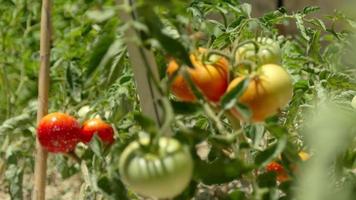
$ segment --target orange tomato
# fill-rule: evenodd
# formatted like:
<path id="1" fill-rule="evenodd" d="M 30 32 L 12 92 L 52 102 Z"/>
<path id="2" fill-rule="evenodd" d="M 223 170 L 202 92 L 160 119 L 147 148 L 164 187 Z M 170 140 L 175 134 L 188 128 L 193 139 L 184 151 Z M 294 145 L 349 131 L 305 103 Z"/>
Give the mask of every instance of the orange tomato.
<path id="1" fill-rule="evenodd" d="M 213 102 L 218 102 L 220 98 L 225 92 L 227 88 L 228 84 L 228 62 L 225 58 L 221 57 L 216 58 L 212 63 L 203 63 L 200 57 L 201 53 L 206 52 L 206 49 L 200 48 L 198 52 L 190 54 L 190 59 L 193 65 L 192 68 L 187 68 L 188 72 L 191 77 L 193 82 L 202 93 L 207 99 Z M 181 101 L 192 102 L 196 100 L 196 98 L 182 74 L 178 74 L 173 81 L 171 88 L 172 93 Z M 168 76 L 172 76 L 179 68 L 178 64 L 175 60 L 171 60 L 168 65 L 167 72 Z"/>
<path id="2" fill-rule="evenodd" d="M 275 114 L 290 101 L 293 95 L 293 89 L 292 80 L 290 76 L 283 68 L 278 65 L 274 64 L 265 64 L 267 65 L 262 65 L 258 71 L 256 76 L 252 77 L 249 84 L 247 88 L 239 100 L 242 103 L 248 106 L 252 112 L 251 122 L 258 122 L 263 121 L 267 118 Z M 237 86 L 241 81 L 245 79 L 244 75 L 234 79 L 230 84 L 228 88 L 228 91 Z M 232 113 L 239 118 L 242 116 L 235 110 L 233 110 Z"/>

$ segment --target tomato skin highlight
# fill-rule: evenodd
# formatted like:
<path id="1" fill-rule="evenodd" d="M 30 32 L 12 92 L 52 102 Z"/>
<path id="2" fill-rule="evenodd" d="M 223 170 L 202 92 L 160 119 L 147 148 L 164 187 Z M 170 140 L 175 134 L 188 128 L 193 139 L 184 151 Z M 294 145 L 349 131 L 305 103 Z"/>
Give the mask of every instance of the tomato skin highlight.
<path id="1" fill-rule="evenodd" d="M 190 59 L 193 65 L 193 68 L 188 68 L 187 70 L 191 77 L 193 82 L 201 91 L 204 96 L 209 100 L 213 102 L 218 102 L 225 92 L 227 88 L 228 84 L 228 62 L 225 58 L 221 57 L 217 59 L 211 64 L 204 64 L 197 53 L 190 54 Z M 179 100 L 189 102 L 194 102 L 196 98 L 189 86 L 189 85 L 181 74 L 178 74 L 173 81 L 171 87 L 172 92 Z M 178 64 L 175 60 L 171 60 L 168 65 L 167 70 L 168 76 L 172 76 L 179 68 Z M 200 48 L 198 53 L 202 53 L 207 51 L 206 49 Z"/>
<path id="2" fill-rule="evenodd" d="M 56 112 L 47 115 L 41 119 L 38 125 L 37 130 L 37 136 L 42 147 L 49 152 L 54 153 L 66 153 L 74 150 L 77 144 L 80 140 L 80 124 L 76 120 L 76 119 L 69 115 L 60 112 Z"/>
<path id="3" fill-rule="evenodd" d="M 91 119 L 84 122 L 80 132 L 81 134 L 81 141 L 85 143 L 89 143 L 91 140 L 94 134 L 98 134 L 99 138 L 105 143 L 108 144 L 112 144 L 114 141 L 114 131 L 112 127 L 107 123 L 100 119 L 96 118 L 95 119 Z"/>
<path id="4" fill-rule="evenodd" d="M 177 140 L 163 137 L 159 139 L 159 147 L 157 152 L 148 153 L 143 151 L 140 146 L 140 144 L 147 145 L 149 141 L 148 139 L 141 139 L 138 143 L 138 141 L 133 142 L 127 146 L 121 155 L 119 163 L 119 169 L 123 182 L 133 191 L 141 195 L 165 199 L 166 198 L 172 198 L 180 194 L 188 185 L 192 177 L 193 169 L 193 161 L 188 149 L 182 146 Z"/>
<path id="5" fill-rule="evenodd" d="M 238 101 L 248 106 L 252 112 L 251 122 L 259 122 L 263 121 L 267 118 L 275 114 L 282 108 L 288 104 L 291 99 L 293 95 L 293 87 L 292 80 L 290 76 L 283 68 L 278 65 L 272 64 L 268 64 L 260 67 L 259 75 L 252 77 L 249 84 L 247 88 Z M 230 84 L 228 88 L 228 91 L 232 89 L 238 85 L 241 81 L 245 79 L 244 75 L 234 79 Z M 232 110 L 232 113 L 237 117 L 243 120 L 240 115 L 236 110 Z"/>

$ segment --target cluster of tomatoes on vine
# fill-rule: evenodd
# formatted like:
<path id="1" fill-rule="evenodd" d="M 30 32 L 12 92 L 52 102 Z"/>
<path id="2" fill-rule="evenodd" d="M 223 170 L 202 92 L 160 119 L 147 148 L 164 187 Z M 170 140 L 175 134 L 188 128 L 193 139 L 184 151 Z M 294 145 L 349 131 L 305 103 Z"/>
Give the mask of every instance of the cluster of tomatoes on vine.
<path id="1" fill-rule="evenodd" d="M 173 59 L 168 62 L 167 73 L 171 81 L 170 89 L 177 99 L 186 102 L 194 102 L 198 100 L 192 86 L 199 91 L 207 102 L 214 104 L 218 109 L 222 97 L 232 92 L 243 82 L 247 80 L 248 85 L 238 97 L 237 102 L 243 104 L 249 108 L 251 115 L 247 117 L 241 113 L 236 107 L 232 107 L 229 111 L 232 115 L 240 120 L 253 123 L 261 122 L 277 113 L 288 104 L 293 95 L 293 86 L 291 77 L 281 65 L 281 51 L 279 43 L 270 38 L 259 38 L 255 40 L 242 43 L 235 48 L 230 55 L 201 48 L 190 53 L 190 60 L 193 66 L 183 66 Z M 119 164 L 119 170 L 123 181 L 133 191 L 144 196 L 160 198 L 172 198 L 182 193 L 192 179 L 193 169 L 193 161 L 188 147 L 182 144 L 176 139 L 157 135 L 156 137 L 141 138 L 129 144 L 121 154 Z M 105 142 L 110 144 L 114 141 L 112 127 L 99 119 L 90 120 L 81 126 L 73 117 L 60 113 L 52 113 L 41 120 L 38 126 L 38 137 L 42 146 L 50 152 L 66 152 L 73 151 L 77 143 L 81 141 L 87 144 L 95 133 Z M 287 174 L 279 163 L 274 162 L 267 166 L 267 170 L 276 172 L 279 180 L 285 179 Z"/>
<path id="2" fill-rule="evenodd" d="M 81 125 L 75 118 L 65 113 L 56 112 L 47 115 L 41 119 L 38 125 L 37 130 L 37 136 L 41 146 L 49 152 L 54 153 L 68 153 L 73 151 L 78 143 L 82 142 L 86 144 L 90 142 L 94 134 L 97 134 L 104 144 L 111 145 L 114 141 L 114 131 L 111 125 L 105 122 L 99 118 L 90 119 L 86 121 Z"/>

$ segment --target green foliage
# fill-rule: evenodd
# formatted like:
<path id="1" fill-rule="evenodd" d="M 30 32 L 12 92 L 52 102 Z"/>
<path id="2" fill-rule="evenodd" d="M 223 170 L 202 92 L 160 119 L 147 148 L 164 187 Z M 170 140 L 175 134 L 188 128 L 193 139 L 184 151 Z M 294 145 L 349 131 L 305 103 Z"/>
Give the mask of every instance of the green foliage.
<path id="1" fill-rule="evenodd" d="M 161 79 L 155 86 L 165 88 L 167 84 L 165 73 L 168 56 L 176 58 L 183 67 L 192 66 L 189 53 L 199 47 L 217 51 L 231 58 L 233 51 L 241 42 L 263 36 L 278 40 L 282 50 L 282 65 L 293 77 L 294 95 L 290 104 L 275 116 L 259 124 L 242 123 L 228 115 L 228 109 L 235 108 L 247 119 L 250 115 L 251 109 L 237 101 L 249 83 L 248 78 L 222 97 L 220 107 L 201 98 L 195 103 L 180 102 L 166 94 L 167 104 L 165 117 L 174 137 L 188 146 L 195 160 L 194 178 L 187 189 L 177 199 L 191 199 L 206 187 L 223 187 L 236 180 L 242 185 L 227 190 L 221 199 L 237 200 L 242 199 L 352 199 L 356 194 L 355 110 L 350 103 L 356 94 L 355 40 L 355 21 L 339 12 L 329 17 L 329 24 L 309 14 L 319 11 L 318 7 L 307 7 L 298 12 L 290 13 L 283 8 L 265 14 L 257 19 L 250 14 L 254 8 L 249 4 L 231 0 L 153 1 L 138 1 L 136 22 L 121 22 L 118 13 L 124 11 L 123 7 L 117 8 L 114 0 L 55 0 L 53 4 L 53 33 L 50 63 L 50 83 L 49 112 L 60 111 L 72 114 L 81 122 L 98 115 L 114 126 L 116 143 L 109 147 L 105 146 L 96 135 L 89 145 L 79 144 L 75 152 L 81 161 L 77 163 L 63 155 L 49 156 L 49 172 L 61 181 L 80 174 L 80 188 L 71 188 L 79 199 L 140 199 L 121 181 L 118 163 L 121 152 L 131 142 L 142 136 L 156 136 L 166 132 L 166 127 L 160 127 L 152 120 L 142 114 L 125 42 L 131 39 L 141 46 L 153 51 L 160 68 Z M 12 199 L 26 199 L 27 192 L 32 190 L 36 128 L 37 88 L 39 61 L 40 2 L 25 0 L 0 0 L 0 96 L 0 192 L 6 190 Z M 266 172 L 265 166 L 273 160 L 279 160 L 290 176 L 289 182 L 277 183 L 275 173 Z M 281 36 L 278 27 L 282 24 L 295 25 L 299 31 L 292 36 Z M 302 150 L 311 152 L 312 160 L 301 164 L 298 154 Z M 122 32 L 133 26 L 140 38 L 124 38 Z M 194 86 L 193 91 L 198 97 L 202 96 L 201 91 Z M 329 187 L 336 189 L 322 194 Z M 302 169 L 297 172 L 293 171 L 295 166 Z M 198 150 L 202 143 L 207 145 Z M 346 23 L 340 30 L 336 28 Z"/>

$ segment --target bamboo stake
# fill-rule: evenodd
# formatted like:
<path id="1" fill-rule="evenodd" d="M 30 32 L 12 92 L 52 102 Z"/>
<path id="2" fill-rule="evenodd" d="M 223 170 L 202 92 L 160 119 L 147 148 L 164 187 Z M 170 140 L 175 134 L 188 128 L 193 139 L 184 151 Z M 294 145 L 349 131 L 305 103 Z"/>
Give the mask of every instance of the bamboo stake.
<path id="1" fill-rule="evenodd" d="M 50 0 L 42 0 L 41 21 L 41 27 L 40 50 L 40 68 L 39 72 L 38 93 L 38 101 L 37 122 L 39 122 L 41 118 L 47 114 L 48 110 L 48 102 L 49 80 L 49 69 L 51 34 L 51 4 Z M 37 150 L 36 154 L 34 187 L 33 194 L 33 200 L 45 200 L 46 175 L 47 165 L 47 158 L 48 152 L 42 148 L 39 142 L 36 138 L 36 146 Z"/>
<path id="2" fill-rule="evenodd" d="M 147 67 L 151 70 L 155 79 L 159 80 L 158 72 L 158 68 L 156 63 L 154 57 L 153 53 L 148 50 L 138 46 L 132 39 L 134 37 L 138 37 L 138 35 L 134 29 L 131 27 L 125 31 L 126 42 L 130 59 L 133 69 L 135 79 L 140 100 L 141 107 L 144 114 L 155 120 L 158 125 L 162 125 L 163 121 L 160 108 L 157 103 L 157 102 L 161 97 L 157 89 L 149 78 Z M 123 22 L 129 22 L 134 20 L 133 11 L 131 10 L 127 12 L 120 9 L 120 17 Z M 117 0 L 117 4 L 120 6 L 129 6 L 133 4 L 135 0 Z"/>

